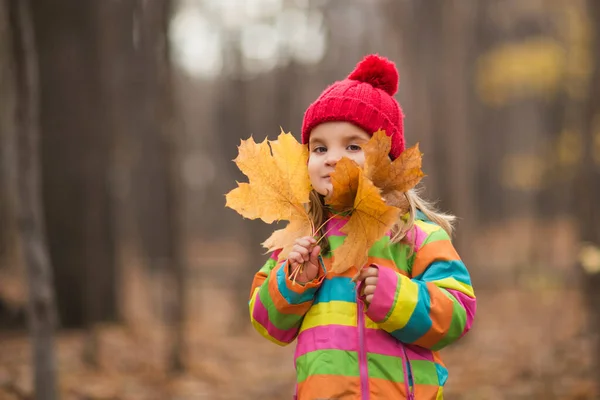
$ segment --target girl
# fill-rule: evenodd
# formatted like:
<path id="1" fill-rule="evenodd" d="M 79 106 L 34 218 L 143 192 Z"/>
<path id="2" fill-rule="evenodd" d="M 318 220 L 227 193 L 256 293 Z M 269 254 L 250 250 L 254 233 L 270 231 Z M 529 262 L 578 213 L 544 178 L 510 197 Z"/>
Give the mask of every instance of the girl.
<path id="1" fill-rule="evenodd" d="M 302 143 L 308 145 L 310 153 L 308 168 L 313 189 L 309 212 L 315 226 L 320 226 L 325 219 L 334 216 L 320 234 L 327 234 L 322 249 L 313 237 L 298 238 L 286 261 L 277 263 L 277 250 L 254 277 L 249 305 L 252 324 L 261 335 L 273 342 L 283 346 L 297 339 L 295 366 L 297 373 L 296 400 L 328 400 L 441 399 L 448 374 L 438 352 L 464 335 L 471 327 L 475 313 L 476 303 L 468 271 L 451 243 L 453 217 L 437 211 L 413 191 L 406 193 L 409 210 L 396 224 L 389 235 L 385 235 L 370 248 L 368 261 L 358 276 L 357 283 L 352 280 L 362 266 L 353 266 L 342 275 L 331 272 L 333 250 L 342 244 L 345 235 L 339 231 L 348 218 L 332 214 L 324 204 L 323 198 L 333 189 L 330 176 L 341 157 L 348 157 L 363 166 L 365 157 L 361 147 L 380 127 L 391 137 L 392 147 L 389 156 L 394 160 L 404 151 L 403 112 L 394 97 L 398 87 L 398 73 L 394 64 L 385 58 L 371 55 L 362 60 L 347 78 L 328 87 L 305 113 L 302 132 Z M 302 262 L 304 267 L 295 284 L 290 277 L 291 272 Z"/>

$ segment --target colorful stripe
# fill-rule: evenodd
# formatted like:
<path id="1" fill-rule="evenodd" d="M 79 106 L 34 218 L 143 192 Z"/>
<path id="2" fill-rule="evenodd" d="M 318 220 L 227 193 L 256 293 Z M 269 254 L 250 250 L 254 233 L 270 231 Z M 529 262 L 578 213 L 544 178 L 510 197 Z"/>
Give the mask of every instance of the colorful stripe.
<path id="1" fill-rule="evenodd" d="M 296 337 L 305 314 L 311 307 L 317 290 L 324 278 L 326 271 L 322 269 L 315 280 L 304 285 L 295 284 L 289 278 L 289 263 L 285 262 L 278 265 L 276 261 L 277 254 L 274 254 L 265 264 L 254 279 L 254 289 L 249 304 L 251 321 L 256 330 L 263 336 L 276 344 L 283 345 L 291 343 Z"/>
<path id="2" fill-rule="evenodd" d="M 357 326 L 357 308 L 356 303 L 352 303 L 343 301 L 331 301 L 327 302 L 320 302 L 312 306 L 305 316 L 301 327 L 300 332 L 319 326 L 341 325 L 344 326 Z M 377 329 L 378 325 L 374 322 L 366 315 L 365 322 L 367 328 Z"/>
<path id="3" fill-rule="evenodd" d="M 364 314 L 357 314 L 356 283 L 351 281 L 358 270 L 352 268 L 342 274 L 331 273 L 332 252 L 322 255 L 323 269 L 315 280 L 304 286 L 293 284 L 289 278 L 289 266 L 287 262 L 277 263 L 274 258 L 267 261 L 255 277 L 249 303 L 252 322 L 258 332 L 275 343 L 284 345 L 298 338 L 295 356 L 298 400 L 317 398 L 361 398 L 361 378 L 366 379 L 362 386 L 368 387 L 369 399 L 407 398 L 405 380 L 414 384 L 415 399 L 440 400 L 444 394 L 442 389 L 448 378 L 448 372 L 439 355 L 438 351 L 463 336 L 471 329 L 476 311 L 476 301 L 468 271 L 453 246 L 447 233 L 431 221 L 417 220 L 403 243 L 391 243 L 389 235 L 383 237 L 373 245 L 368 254 L 368 263 L 377 266 L 379 273 L 379 279 L 372 302 Z M 327 224 L 329 245 L 332 251 L 342 245 L 345 238 L 342 229 L 347 220 L 335 217 Z M 357 323 L 363 315 L 365 328 L 360 335 Z M 404 350 L 411 368 L 403 362 Z M 359 358 L 367 360 L 361 370 Z"/>
<path id="4" fill-rule="evenodd" d="M 291 328 L 286 330 L 278 328 L 269 317 L 269 314 L 267 309 L 262 302 L 258 293 L 257 293 L 256 293 L 250 305 L 252 322 L 264 336 L 280 345 L 290 343 L 296 337 L 297 329 Z M 257 292 L 259 291 L 257 287 Z"/>

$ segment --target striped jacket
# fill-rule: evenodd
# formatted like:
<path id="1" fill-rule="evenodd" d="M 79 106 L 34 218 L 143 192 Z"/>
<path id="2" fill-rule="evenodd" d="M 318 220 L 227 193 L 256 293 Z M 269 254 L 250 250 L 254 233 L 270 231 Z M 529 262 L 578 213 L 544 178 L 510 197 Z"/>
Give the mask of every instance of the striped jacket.
<path id="1" fill-rule="evenodd" d="M 367 308 L 358 294 L 359 288 L 350 280 L 357 272 L 355 267 L 342 274 L 331 273 L 332 258 L 331 251 L 322 255 L 322 269 L 315 279 L 303 286 L 289 281 L 290 268 L 287 262 L 278 263 L 276 252 L 254 277 L 249 305 L 252 324 L 262 336 L 282 346 L 297 340 L 295 363 L 297 375 L 296 396 L 297 400 L 371 400 L 398 399 L 437 400 L 443 398 L 443 387 L 449 375 L 438 351 L 463 336 L 471 327 L 475 313 L 476 302 L 469 274 L 445 231 L 419 213 L 415 225 L 408 235 L 413 251 L 404 243 L 390 244 L 390 236 L 384 236 L 370 249 L 368 263 L 379 269 L 379 280 L 371 303 Z M 343 243 L 344 235 L 340 230 L 346 220 L 335 217 L 326 229 L 332 251 Z"/>

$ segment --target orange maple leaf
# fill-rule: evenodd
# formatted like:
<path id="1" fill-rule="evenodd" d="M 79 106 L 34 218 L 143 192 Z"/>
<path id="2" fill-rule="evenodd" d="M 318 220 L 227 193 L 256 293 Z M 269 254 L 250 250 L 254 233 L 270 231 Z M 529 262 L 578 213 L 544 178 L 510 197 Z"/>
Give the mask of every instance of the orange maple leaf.
<path id="1" fill-rule="evenodd" d="M 365 174 L 377 187 L 381 189 L 382 196 L 386 201 L 387 204 L 401 208 L 403 213 L 407 211 L 407 203 L 403 194 L 417 185 L 425 175 L 421 170 L 422 162 L 422 154 L 419 150 L 418 143 L 414 146 L 405 150 L 397 159 L 391 161 L 388 155 L 391 148 L 391 138 L 386 135 L 384 131 L 380 130 L 373 134 L 372 138 L 362 147 L 365 154 L 365 163 L 364 168 Z"/>
<path id="2" fill-rule="evenodd" d="M 309 202 L 309 195 L 312 188 L 307 168 L 308 154 L 307 147 L 297 142 L 291 134 L 282 131 L 276 140 L 256 143 L 252 137 L 242 142 L 238 148 L 239 153 L 234 161 L 238 167 L 249 179 L 248 183 L 238 183 L 238 187 L 226 194 L 226 206 L 233 209 L 246 218 L 253 219 L 259 218 L 269 224 L 275 221 L 285 220 L 290 221 L 286 228 L 274 232 L 263 244 L 270 252 L 279 248 L 283 249 L 280 258 L 286 257 L 296 238 L 309 235 L 315 230 L 304 206 Z"/>
<path id="3" fill-rule="evenodd" d="M 398 220 L 400 209 L 386 204 L 382 198 L 379 190 L 356 163 L 347 158 L 342 158 L 336 165 L 335 171 L 331 174 L 331 178 L 333 187 L 332 194 L 326 199 L 326 203 L 338 211 L 347 211 L 351 213 L 349 219 L 341 231 L 347 235 L 342 245 L 334 250 L 333 255 L 334 259 L 332 269 L 335 273 L 342 273 L 354 265 L 360 270 L 367 261 L 368 252 L 372 245 L 384 235 L 394 224 Z"/>

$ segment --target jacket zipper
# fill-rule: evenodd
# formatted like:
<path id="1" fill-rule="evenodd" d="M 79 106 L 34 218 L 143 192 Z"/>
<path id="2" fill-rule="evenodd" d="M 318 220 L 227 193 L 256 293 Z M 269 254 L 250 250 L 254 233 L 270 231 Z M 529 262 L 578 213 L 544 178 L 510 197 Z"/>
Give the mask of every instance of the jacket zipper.
<path id="1" fill-rule="evenodd" d="M 365 330 L 364 305 L 361 299 L 357 295 L 358 320 L 357 322 L 359 334 L 359 353 L 358 351 L 359 368 L 361 387 L 361 400 L 369 400 L 370 394 L 368 376 L 368 368 L 366 351 L 365 346 Z"/>
<path id="2" fill-rule="evenodd" d="M 407 400 L 415 400 L 414 389 L 414 378 L 412 374 L 412 370 L 409 359 L 407 354 L 405 345 L 402 343 L 400 343 L 404 357 L 403 358 L 403 363 L 404 363 L 403 367 L 404 373 L 405 385 L 407 396 Z M 410 381 L 411 377 L 413 379 L 413 383 L 411 387 Z"/>

